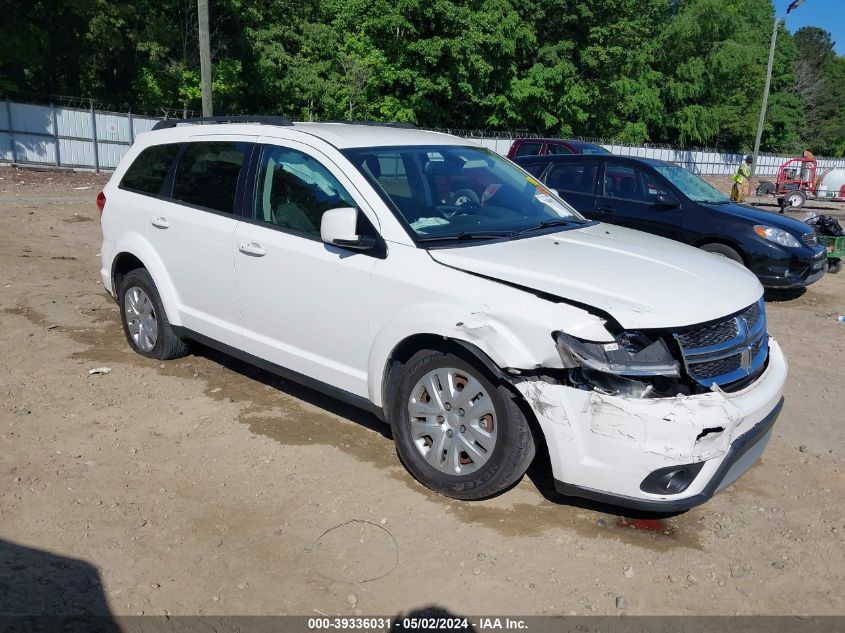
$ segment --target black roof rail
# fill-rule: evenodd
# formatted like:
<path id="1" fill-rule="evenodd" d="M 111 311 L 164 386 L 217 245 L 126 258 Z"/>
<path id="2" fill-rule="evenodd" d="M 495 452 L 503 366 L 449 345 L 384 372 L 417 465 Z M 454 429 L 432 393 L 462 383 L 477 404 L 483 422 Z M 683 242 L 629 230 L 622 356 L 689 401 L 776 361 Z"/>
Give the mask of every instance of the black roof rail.
<path id="1" fill-rule="evenodd" d="M 398 121 L 388 122 L 383 122 L 367 120 L 331 120 L 327 121 L 315 121 L 315 123 L 329 123 L 355 125 L 371 126 L 390 127 L 404 129 L 417 129 L 415 124 L 410 122 L 402 122 Z"/>
<path id="2" fill-rule="evenodd" d="M 172 128 L 182 124 L 215 124 L 238 123 L 257 123 L 265 125 L 282 126 L 292 126 L 293 122 L 289 118 L 281 116 L 262 116 L 240 115 L 227 116 L 198 117 L 181 119 L 165 119 L 158 122 L 152 128 L 153 131 L 163 129 Z"/>

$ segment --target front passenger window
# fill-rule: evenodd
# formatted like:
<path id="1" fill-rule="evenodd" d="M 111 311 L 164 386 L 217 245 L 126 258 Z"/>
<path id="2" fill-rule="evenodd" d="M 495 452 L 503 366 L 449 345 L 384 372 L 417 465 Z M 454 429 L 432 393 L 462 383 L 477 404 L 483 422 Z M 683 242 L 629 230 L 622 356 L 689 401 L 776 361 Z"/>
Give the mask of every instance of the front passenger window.
<path id="1" fill-rule="evenodd" d="M 253 219 L 306 235 L 319 237 L 322 216 L 325 211 L 341 207 L 356 207 L 354 200 L 331 173 L 314 158 L 296 150 L 275 146 L 266 146 L 263 151 L 259 166 L 253 211 Z"/>

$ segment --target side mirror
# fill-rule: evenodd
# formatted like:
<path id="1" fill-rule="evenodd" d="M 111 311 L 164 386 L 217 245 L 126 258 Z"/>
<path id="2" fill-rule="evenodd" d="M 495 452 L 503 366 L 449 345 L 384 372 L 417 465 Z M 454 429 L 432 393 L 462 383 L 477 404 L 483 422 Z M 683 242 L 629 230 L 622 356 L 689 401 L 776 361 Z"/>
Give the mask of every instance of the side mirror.
<path id="1" fill-rule="evenodd" d="M 356 231 L 358 222 L 358 210 L 350 207 L 343 207 L 329 210 L 323 213 L 320 226 L 321 240 L 325 243 L 353 250 L 366 251 L 375 247 L 375 238 L 368 236 L 358 235 Z"/>
<path id="2" fill-rule="evenodd" d="M 654 205 L 665 209 L 674 208 L 680 206 L 680 202 L 674 194 L 670 193 L 666 193 L 658 195 L 654 198 Z"/>

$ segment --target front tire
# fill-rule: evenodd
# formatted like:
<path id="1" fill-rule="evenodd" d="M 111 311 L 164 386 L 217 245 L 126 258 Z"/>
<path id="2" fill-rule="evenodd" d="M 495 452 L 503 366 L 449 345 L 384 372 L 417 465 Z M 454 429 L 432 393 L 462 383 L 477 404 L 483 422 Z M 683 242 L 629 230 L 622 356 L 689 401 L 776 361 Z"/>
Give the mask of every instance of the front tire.
<path id="1" fill-rule="evenodd" d="M 389 410 L 397 452 L 402 462 L 413 476 L 425 486 L 445 496 L 466 500 L 477 500 L 497 495 L 517 482 L 525 473 L 535 454 L 535 443 L 527 420 L 517 404 L 514 394 L 504 386 L 496 383 L 464 356 L 432 350 L 421 350 L 400 368 Z"/>
<path id="2" fill-rule="evenodd" d="M 699 246 L 703 250 L 730 259 L 744 265 L 743 259 L 739 252 L 729 246 L 718 243 L 712 243 Z"/>
<path id="3" fill-rule="evenodd" d="M 154 282 L 146 269 L 140 268 L 128 272 L 120 285 L 119 301 L 122 325 L 127 340 L 133 351 L 145 357 L 166 360 L 178 358 L 187 354 L 189 350 L 187 343 L 174 333 L 166 314 L 161 299 Z"/>

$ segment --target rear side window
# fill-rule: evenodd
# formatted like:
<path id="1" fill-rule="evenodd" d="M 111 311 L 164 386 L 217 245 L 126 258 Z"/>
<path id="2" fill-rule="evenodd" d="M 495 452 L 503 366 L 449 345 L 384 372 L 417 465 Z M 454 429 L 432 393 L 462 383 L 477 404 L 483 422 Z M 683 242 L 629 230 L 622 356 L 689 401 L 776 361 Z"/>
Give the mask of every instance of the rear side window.
<path id="1" fill-rule="evenodd" d="M 542 144 L 540 143 L 522 143 L 518 148 L 515 156 L 539 155 L 541 150 Z"/>
<path id="2" fill-rule="evenodd" d="M 172 198 L 178 201 L 225 213 L 234 213 L 237 187 L 241 170 L 251 149 L 251 144 L 242 142 L 196 142 L 188 145 L 177 166 L 174 181 Z"/>
<path id="3" fill-rule="evenodd" d="M 180 144 L 167 144 L 149 147 L 141 152 L 125 173 L 120 183 L 120 187 L 140 193 L 155 195 L 160 194 L 169 170 L 181 146 Z"/>
<path id="4" fill-rule="evenodd" d="M 549 187 L 557 190 L 588 194 L 593 194 L 596 176 L 597 166 L 596 162 L 578 163 L 567 162 L 554 164 L 546 178 L 545 184 Z"/>

